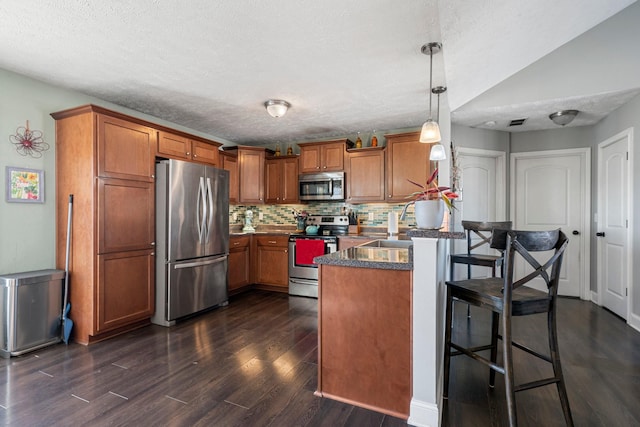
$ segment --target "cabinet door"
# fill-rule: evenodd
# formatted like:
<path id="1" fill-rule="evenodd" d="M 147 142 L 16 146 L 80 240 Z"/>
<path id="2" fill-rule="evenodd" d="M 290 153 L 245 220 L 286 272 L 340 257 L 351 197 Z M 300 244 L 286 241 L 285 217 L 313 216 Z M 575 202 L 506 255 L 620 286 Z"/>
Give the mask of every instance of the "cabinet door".
<path id="1" fill-rule="evenodd" d="M 239 184 L 239 202 L 244 203 L 249 203 L 260 204 L 264 203 L 264 168 L 265 150 L 256 150 L 238 149 L 238 156 Z"/>
<path id="2" fill-rule="evenodd" d="M 170 133 L 161 131 L 158 135 L 158 154 L 179 159 L 189 159 L 191 154 L 190 150 L 191 142 L 188 138 Z"/>
<path id="3" fill-rule="evenodd" d="M 219 151 L 218 146 L 201 141 L 191 140 L 192 154 L 192 159 L 200 162 L 215 166 L 219 165 Z"/>
<path id="4" fill-rule="evenodd" d="M 148 181 L 152 181 L 155 170 L 155 160 L 157 133 L 154 129 L 109 116 L 98 114 L 97 119 L 98 128 L 97 132 L 98 152 L 97 166 L 99 171 L 97 176 Z"/>
<path id="5" fill-rule="evenodd" d="M 239 289 L 250 284 L 249 271 L 250 273 L 250 237 L 244 236 L 240 237 L 230 237 L 230 246 L 228 262 L 228 288 L 229 292 Z"/>
<path id="6" fill-rule="evenodd" d="M 148 318 L 154 313 L 154 277 L 155 257 L 152 250 L 136 251 L 122 252 L 98 256 L 98 279 L 96 309 L 96 333 L 100 333 L 130 324 L 134 322 Z"/>
<path id="7" fill-rule="evenodd" d="M 265 162 L 265 186 L 264 190 L 266 203 L 281 203 L 282 162 L 276 159 L 267 159 Z"/>
<path id="8" fill-rule="evenodd" d="M 294 158 L 287 158 L 282 161 L 282 175 L 281 173 L 282 180 L 281 184 L 282 186 L 281 199 L 282 203 L 299 203 L 298 187 L 298 157 Z"/>
<path id="9" fill-rule="evenodd" d="M 424 144 L 419 142 L 419 132 L 405 134 L 391 135 L 387 135 L 387 177 L 386 200 L 394 202 L 407 202 L 407 196 L 414 192 L 419 188 L 407 181 L 409 179 L 424 185 L 432 171 L 433 163 L 429 159 L 430 148 L 432 144 Z"/>
<path id="10" fill-rule="evenodd" d="M 238 162 L 237 157 L 227 154 L 221 153 L 220 157 L 222 169 L 229 171 L 229 202 L 233 204 L 238 202 L 239 187 L 238 176 Z"/>
<path id="11" fill-rule="evenodd" d="M 285 291 L 288 290 L 288 236 L 260 236 L 256 238 L 257 242 L 256 249 L 256 282 L 260 284 L 273 286 L 281 288 Z"/>
<path id="12" fill-rule="evenodd" d="M 155 234 L 154 221 L 154 203 L 155 187 L 153 183 L 137 181 L 102 178 L 98 178 L 98 185 L 98 254 L 130 250 L 149 249 L 154 247 Z"/>
<path id="13" fill-rule="evenodd" d="M 352 203 L 371 202 L 379 202 L 385 200 L 384 183 L 384 150 L 368 150 L 366 151 L 356 151 L 350 152 L 347 156 L 346 172 L 348 177 L 347 182 L 347 200 Z"/>
<path id="14" fill-rule="evenodd" d="M 319 145 L 312 146 L 300 146 L 300 173 L 310 173 L 319 172 L 321 168 L 321 150 Z"/>
<path id="15" fill-rule="evenodd" d="M 329 144 L 321 146 L 322 148 L 322 171 L 342 171 L 344 168 L 345 143 L 336 143 L 334 144 Z"/>

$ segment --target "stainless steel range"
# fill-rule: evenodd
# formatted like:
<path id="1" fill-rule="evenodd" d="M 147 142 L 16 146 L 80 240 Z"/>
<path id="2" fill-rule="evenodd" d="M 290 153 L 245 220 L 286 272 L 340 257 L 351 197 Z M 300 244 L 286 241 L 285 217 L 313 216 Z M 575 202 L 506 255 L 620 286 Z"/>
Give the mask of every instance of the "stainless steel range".
<path id="1" fill-rule="evenodd" d="M 338 241 L 338 236 L 347 234 L 349 221 L 347 216 L 330 216 L 312 215 L 307 218 L 307 226 L 318 226 L 317 234 L 292 234 L 289 238 L 289 294 L 318 298 L 318 266 L 313 263 L 313 258 L 319 256 L 337 251 Z"/>

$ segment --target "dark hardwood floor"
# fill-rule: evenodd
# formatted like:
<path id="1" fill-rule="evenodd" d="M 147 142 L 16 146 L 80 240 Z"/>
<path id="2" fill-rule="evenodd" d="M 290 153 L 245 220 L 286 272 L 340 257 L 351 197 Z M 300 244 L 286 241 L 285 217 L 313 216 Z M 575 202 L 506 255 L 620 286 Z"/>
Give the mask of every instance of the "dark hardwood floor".
<path id="1" fill-rule="evenodd" d="M 407 422 L 371 411 L 314 396 L 317 382 L 317 300 L 263 292 L 252 292 L 232 299 L 230 305 L 179 323 L 170 329 L 154 325 L 87 347 L 73 343 L 55 345 L 18 357 L 0 360 L 0 424 L 12 426 L 335 426 L 402 426 Z M 561 355 L 576 426 L 640 426 L 640 334 L 610 313 L 587 302 L 563 298 L 559 303 L 560 317 L 559 328 Z M 500 425 L 505 418 L 504 395 L 501 383 L 489 393 L 487 368 L 469 359 L 458 357 L 453 359 L 450 398 L 444 418 L 445 426 L 481 426 Z M 555 388 L 546 388 L 519 393 L 517 398 L 520 426 L 547 426 L 564 425 Z M 466 309 L 456 310 L 458 335 L 475 341 L 486 335 L 487 315 L 473 309 L 471 322 L 467 324 Z M 544 346 L 544 322 L 543 318 L 515 326 L 516 332 Z M 515 378 L 526 380 L 543 369 L 537 364 L 518 358 Z"/>

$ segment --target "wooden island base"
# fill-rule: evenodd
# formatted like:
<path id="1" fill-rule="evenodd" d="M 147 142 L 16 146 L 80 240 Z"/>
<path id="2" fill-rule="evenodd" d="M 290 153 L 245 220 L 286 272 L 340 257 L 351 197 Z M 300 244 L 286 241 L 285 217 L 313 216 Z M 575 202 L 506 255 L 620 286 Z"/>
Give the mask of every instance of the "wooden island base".
<path id="1" fill-rule="evenodd" d="M 319 371 L 317 395 L 359 406 L 404 419 L 408 419 L 412 392 L 411 341 L 412 295 L 412 275 L 410 270 L 401 270 L 350 267 L 331 265 L 320 265 L 319 308 L 318 332 L 319 336 Z"/>

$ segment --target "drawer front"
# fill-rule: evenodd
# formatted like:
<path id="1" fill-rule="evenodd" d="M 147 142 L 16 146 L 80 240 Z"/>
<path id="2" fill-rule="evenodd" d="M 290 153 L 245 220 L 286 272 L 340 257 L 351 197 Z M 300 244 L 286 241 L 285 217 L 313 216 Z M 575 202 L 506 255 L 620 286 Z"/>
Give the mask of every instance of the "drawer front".
<path id="1" fill-rule="evenodd" d="M 238 237 L 230 237 L 230 250 L 238 248 L 244 248 L 249 246 L 250 242 L 250 236 L 242 236 Z"/>
<path id="2" fill-rule="evenodd" d="M 288 235 L 266 235 L 264 236 L 257 236 L 257 242 L 258 246 L 268 246 L 283 247 L 287 247 L 288 243 Z"/>

